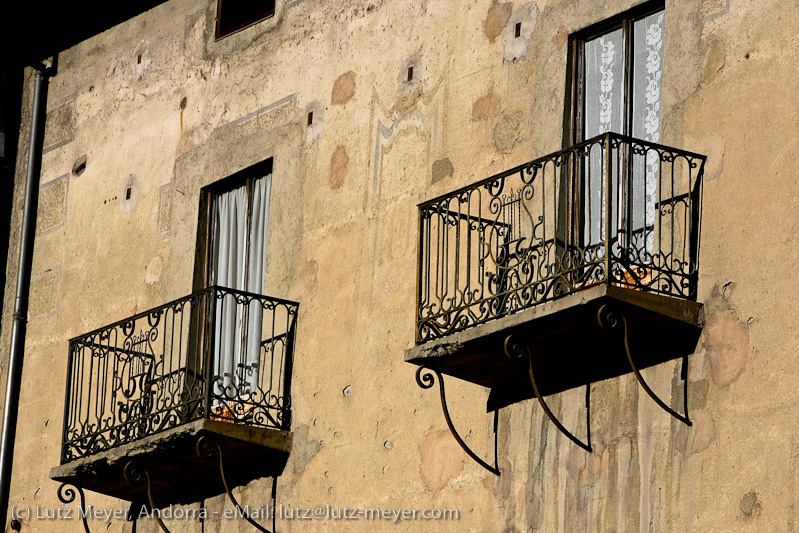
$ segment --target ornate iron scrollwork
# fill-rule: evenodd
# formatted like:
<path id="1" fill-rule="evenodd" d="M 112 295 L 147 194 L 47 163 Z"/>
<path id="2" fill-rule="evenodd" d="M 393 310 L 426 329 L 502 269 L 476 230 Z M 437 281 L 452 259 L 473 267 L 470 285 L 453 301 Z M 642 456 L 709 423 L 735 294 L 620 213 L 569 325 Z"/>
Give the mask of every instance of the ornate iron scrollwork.
<path id="1" fill-rule="evenodd" d="M 286 430 L 290 428 L 290 386 L 298 303 L 222 287 L 211 287 L 70 340 L 65 416 L 61 460 L 62 464 L 118 447 L 201 418 Z"/>
<path id="2" fill-rule="evenodd" d="M 643 378 L 640 372 L 634 363 L 629 346 L 628 333 L 628 325 L 623 312 L 615 312 L 606 305 L 602 305 L 597 312 L 597 320 L 600 326 L 605 329 L 614 328 L 620 323 L 623 325 L 623 338 L 626 355 L 637 381 L 648 395 L 663 409 L 677 419 L 691 427 L 692 423 L 688 416 L 687 387 L 687 356 L 684 356 L 682 362 L 681 377 L 683 381 L 684 390 L 683 391 L 685 415 L 678 413 L 657 396 L 648 385 Z"/>
<path id="3" fill-rule="evenodd" d="M 702 185 L 705 156 L 607 132 L 419 205 L 420 219 L 417 290 L 416 343 L 421 344 L 586 289 L 605 284 L 695 301 L 696 297 Z M 562 183 L 577 183 L 581 198 L 568 199 Z"/>
<path id="4" fill-rule="evenodd" d="M 586 443 L 580 440 L 567 430 L 549 408 L 539 391 L 534 375 L 532 357 L 532 352 L 527 344 L 517 339 L 513 335 L 509 335 L 504 342 L 504 349 L 506 356 L 512 359 L 518 359 L 526 356 L 529 364 L 529 375 L 535 396 L 547 416 L 563 434 L 579 446 L 589 452 L 592 452 L 590 425 L 590 389 L 591 383 L 587 383 L 585 392 L 586 414 L 587 434 Z"/>
<path id="5" fill-rule="evenodd" d="M 435 374 L 438 380 L 440 391 L 440 396 L 445 419 L 450 431 L 460 446 L 468 455 L 485 469 L 498 476 L 500 475 L 497 458 L 497 436 L 498 412 L 495 412 L 494 425 L 494 431 L 495 435 L 494 444 L 494 466 L 490 465 L 474 453 L 468 446 L 460 436 L 454 427 L 447 407 L 443 377 L 440 372 L 422 365 L 417 369 L 416 376 L 417 385 L 426 390 L 433 387 L 435 380 L 432 375 Z M 422 374 L 426 371 L 428 373 Z"/>
<path id="6" fill-rule="evenodd" d="M 230 490 L 224 471 L 223 456 L 222 448 L 216 440 L 205 436 L 200 436 L 196 444 L 196 451 L 199 456 L 208 459 L 212 459 L 217 454 L 219 458 L 219 468 L 222 482 L 228 497 L 242 517 L 252 525 L 259 531 L 265 533 L 271 533 L 271 532 L 253 520 L 249 515 L 244 508 L 242 508 Z M 273 498 L 273 514 L 274 512 L 274 503 L 276 492 L 276 478 L 273 478 L 272 496 Z M 274 513 L 273 516 L 273 530 L 275 529 L 274 522 Z"/>
<path id="7" fill-rule="evenodd" d="M 67 504 L 72 503 L 76 498 L 76 491 L 80 498 L 80 502 L 79 505 L 81 510 L 80 515 L 84 529 L 86 533 L 91 533 L 87 521 L 87 516 L 85 500 L 85 494 L 82 488 L 78 486 L 66 483 L 62 483 L 59 487 L 57 494 L 58 498 L 62 503 Z"/>

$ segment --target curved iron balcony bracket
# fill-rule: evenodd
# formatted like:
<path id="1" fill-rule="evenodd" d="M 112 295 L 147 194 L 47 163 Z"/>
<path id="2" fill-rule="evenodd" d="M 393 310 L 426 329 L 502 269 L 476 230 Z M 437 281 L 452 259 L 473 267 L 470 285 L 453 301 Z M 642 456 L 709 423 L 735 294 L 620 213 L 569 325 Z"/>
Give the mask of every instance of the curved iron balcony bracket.
<path id="1" fill-rule="evenodd" d="M 86 519 L 87 513 L 86 509 L 85 494 L 81 487 L 67 483 L 62 483 L 59 487 L 57 494 L 58 498 L 62 503 L 67 504 L 72 503 L 75 499 L 76 491 L 80 498 L 79 508 L 83 526 L 86 533 L 91 533 Z"/>
<path id="2" fill-rule="evenodd" d="M 151 480 L 149 472 L 147 469 L 134 461 L 130 461 L 124 466 L 123 475 L 126 481 L 130 483 L 139 483 L 143 477 L 146 481 L 147 485 L 147 495 L 150 509 L 157 509 L 152 496 L 151 484 Z M 160 528 L 166 533 L 170 533 L 163 522 L 158 512 L 154 512 L 153 514 Z"/>
<path id="3" fill-rule="evenodd" d="M 628 334 L 628 326 L 626 318 L 623 312 L 615 312 L 604 305 L 598 310 L 597 317 L 597 321 L 602 328 L 615 328 L 621 322 L 623 329 L 623 336 L 625 352 L 630 365 L 637 381 L 648 395 L 664 410 L 678 420 L 692 427 L 692 423 L 688 416 L 687 385 L 687 367 L 688 363 L 687 356 L 683 356 L 681 370 L 681 378 L 683 382 L 683 398 L 685 415 L 683 415 L 677 412 L 656 395 L 652 389 L 648 386 L 634 362 L 630 352 Z"/>
<path id="4" fill-rule="evenodd" d="M 57 494 L 58 498 L 63 504 L 71 504 L 75 499 L 76 491 L 80 498 L 79 509 L 79 513 L 85 533 L 91 533 L 87 520 L 88 512 L 84 490 L 78 485 L 66 482 L 62 482 L 58 489 Z M 141 480 L 141 477 L 145 477 L 147 481 L 147 491 L 149 500 L 150 508 L 152 508 L 153 503 L 150 484 L 149 472 L 130 460 L 125 466 L 123 475 L 129 483 L 136 483 Z M 157 514 L 156 518 L 161 529 L 167 533 L 170 533 Z M 131 520 L 133 508 L 137 505 L 134 502 L 128 512 L 128 519 Z"/>
<path id="5" fill-rule="evenodd" d="M 586 429 L 587 435 L 586 442 L 581 441 L 565 428 L 556 416 L 551 411 L 539 391 L 535 378 L 533 369 L 532 352 L 527 344 L 517 339 L 513 335 L 509 335 L 505 340 L 504 345 L 504 350 L 507 357 L 511 359 L 517 359 L 523 357 L 527 358 L 529 365 L 529 376 L 536 398 L 547 416 L 562 433 L 572 441 L 588 452 L 592 452 L 590 424 L 590 389 L 591 383 L 586 384 L 585 394 L 586 414 Z"/>
<path id="6" fill-rule="evenodd" d="M 221 479 L 226 493 L 228 497 L 242 517 L 259 531 L 263 533 L 271 533 L 271 532 L 253 520 L 249 515 L 244 508 L 242 508 L 230 490 L 225 474 L 222 447 L 216 440 L 202 435 L 198 440 L 196 446 L 198 456 L 211 459 L 217 454 L 219 458 L 219 467 Z M 277 477 L 273 475 L 272 492 L 272 508 L 275 509 L 276 491 L 276 485 Z M 274 522 L 275 516 L 273 510 L 273 524 L 272 529 L 275 530 Z"/>
<path id="7" fill-rule="evenodd" d="M 439 384 L 441 403 L 446 422 L 453 436 L 461 447 L 474 461 L 487 470 L 499 477 L 500 473 L 498 466 L 497 443 L 498 410 L 494 413 L 494 466 L 490 465 L 471 450 L 457 432 L 452 422 L 447 405 L 446 400 L 444 383 L 442 374 L 437 369 L 432 369 L 422 365 L 417 369 L 416 376 L 417 384 L 423 389 L 427 389 L 432 388 L 435 380 L 432 375 L 435 374 Z"/>

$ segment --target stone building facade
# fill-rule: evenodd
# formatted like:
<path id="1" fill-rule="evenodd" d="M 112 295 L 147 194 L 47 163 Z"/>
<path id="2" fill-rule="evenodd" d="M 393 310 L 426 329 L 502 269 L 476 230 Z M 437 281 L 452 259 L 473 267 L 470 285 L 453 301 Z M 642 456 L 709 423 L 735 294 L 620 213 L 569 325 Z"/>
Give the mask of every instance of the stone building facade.
<path id="1" fill-rule="evenodd" d="M 80 520 L 36 517 L 78 503 L 62 504 L 49 469 L 61 465 L 69 340 L 196 292 L 208 285 L 212 211 L 208 201 L 248 169 L 270 176 L 262 286 L 268 296 L 297 303 L 290 385 L 290 425 L 281 445 L 288 454 L 278 478 L 259 477 L 232 491 L 252 511 L 274 503 L 285 508 L 458 510 L 458 518 L 353 520 L 276 518 L 276 531 L 583 531 L 792 531 L 797 528 L 799 491 L 797 416 L 797 290 L 790 281 L 796 260 L 798 113 L 793 89 L 799 82 L 799 21 L 790 2 L 722 0 L 609 1 L 279 0 L 266 18 L 217 39 L 217 1 L 171 0 L 58 54 L 58 72 L 50 81 L 25 358 L 10 502 L 22 531 L 79 531 Z M 693 347 L 640 372 L 655 394 L 681 414 L 685 385 L 691 427 L 665 412 L 648 396 L 629 369 L 607 380 L 586 370 L 591 396 L 591 453 L 561 433 L 530 394 L 487 415 L 488 388 L 446 376 L 448 410 L 464 444 L 492 466 L 496 434 L 498 477 L 469 458 L 448 429 L 436 391 L 418 387 L 413 364 L 419 331 L 420 218 L 418 205 L 609 130 L 707 157 L 691 177 L 701 183 L 701 197 L 690 196 L 702 218 L 695 292 L 682 299 L 698 302 Z M 7 354 L 30 117 L 32 74 L 25 80 L 3 316 L 3 351 Z M 254 526 L 224 513 L 234 505 L 222 494 L 180 506 L 196 515 L 163 520 L 172 532 L 250 531 Z M 552 412 L 579 440 L 586 436 L 585 387 L 570 386 L 544 398 Z M 627 217 L 651 228 L 665 205 L 640 171 L 642 192 L 608 188 L 614 198 L 640 195 L 641 212 L 630 206 Z M 92 531 L 159 531 L 156 519 L 90 518 Z M 631 354 L 643 358 L 673 334 L 657 327 Z M 86 491 L 88 503 L 98 509 L 129 509 L 126 501 Z M 593 364 L 564 352 L 561 373 Z M 586 188 L 572 194 L 583 204 L 608 200 Z M 574 208 L 575 218 L 607 217 L 604 209 Z M 445 331 L 455 345 L 475 327 Z M 619 361 L 626 362 L 623 343 L 617 343 Z M 206 403 L 220 417 L 219 402 Z M 442 271 L 455 277 L 460 265 Z M 536 308 L 560 305 L 555 298 Z M 590 241 L 590 229 L 575 232 Z"/>

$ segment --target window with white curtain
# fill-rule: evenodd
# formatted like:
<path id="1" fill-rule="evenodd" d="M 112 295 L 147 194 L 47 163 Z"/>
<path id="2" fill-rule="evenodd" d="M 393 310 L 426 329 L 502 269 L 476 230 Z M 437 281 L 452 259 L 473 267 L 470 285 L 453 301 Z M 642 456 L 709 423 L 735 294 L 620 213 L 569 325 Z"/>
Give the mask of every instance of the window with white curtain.
<path id="1" fill-rule="evenodd" d="M 212 193 L 210 200 L 210 235 L 208 281 L 212 285 L 263 295 L 265 289 L 264 284 L 271 185 L 271 172 L 263 175 L 251 175 L 245 179 L 235 181 L 228 189 Z M 263 310 L 259 300 L 252 300 L 246 306 L 236 302 L 237 295 L 223 292 L 224 296 L 217 301 L 214 336 L 214 394 L 230 398 L 242 398 L 253 393 L 258 384 Z"/>
<path id="2" fill-rule="evenodd" d="M 614 132 L 657 143 L 660 139 L 660 112 L 664 22 L 665 14 L 662 3 L 650 3 L 627 14 L 583 32 L 573 41 L 576 59 L 574 121 L 574 143 L 608 132 Z M 655 204 L 658 163 L 657 153 L 653 151 L 632 162 L 632 172 L 613 194 L 618 194 L 625 208 L 618 213 L 613 225 L 619 228 L 627 228 L 632 239 L 641 241 L 635 247 L 651 250 L 652 228 L 655 218 Z M 583 218 L 586 222 L 582 231 L 584 244 L 597 243 L 604 239 L 606 199 L 607 189 L 602 186 L 604 169 L 598 165 L 584 173 L 582 190 Z"/>

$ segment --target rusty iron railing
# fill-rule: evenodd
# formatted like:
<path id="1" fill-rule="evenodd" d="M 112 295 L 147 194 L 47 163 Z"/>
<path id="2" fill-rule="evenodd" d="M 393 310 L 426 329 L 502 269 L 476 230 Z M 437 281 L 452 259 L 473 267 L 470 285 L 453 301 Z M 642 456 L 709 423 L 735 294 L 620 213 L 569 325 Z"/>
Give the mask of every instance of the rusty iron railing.
<path id="1" fill-rule="evenodd" d="M 416 343 L 420 344 L 592 286 L 609 284 L 686 299 L 696 299 L 702 184 L 705 156 L 616 134 L 606 133 L 421 204 L 419 248 Z"/>

